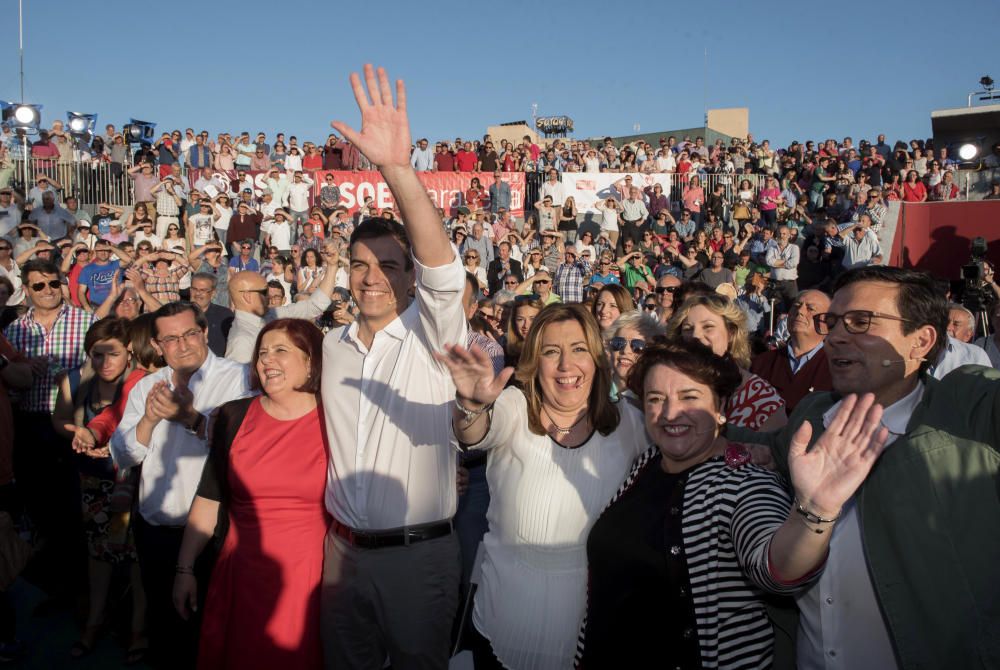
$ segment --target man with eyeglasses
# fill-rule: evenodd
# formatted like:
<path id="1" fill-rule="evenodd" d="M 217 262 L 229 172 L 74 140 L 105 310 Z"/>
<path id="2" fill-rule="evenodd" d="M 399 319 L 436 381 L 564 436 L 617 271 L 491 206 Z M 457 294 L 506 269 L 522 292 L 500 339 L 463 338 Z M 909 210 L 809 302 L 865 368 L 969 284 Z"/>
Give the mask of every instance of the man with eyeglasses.
<path id="1" fill-rule="evenodd" d="M 660 323 L 664 324 L 669 320 L 673 313 L 674 309 L 674 293 L 681 287 L 683 283 L 681 279 L 672 274 L 665 274 L 657 280 L 655 290 L 657 298 L 657 313 Z"/>
<path id="2" fill-rule="evenodd" d="M 309 299 L 274 308 L 269 307 L 267 281 L 255 270 L 240 271 L 232 275 L 228 287 L 231 307 L 234 313 L 234 320 L 228 336 L 225 357 L 230 360 L 242 363 L 250 363 L 258 334 L 266 323 L 279 318 L 297 318 L 312 320 L 321 315 L 330 305 L 336 283 L 338 258 L 326 256 L 325 263 L 330 264 L 320 283 Z"/>
<path id="3" fill-rule="evenodd" d="M 206 272 L 199 272 L 192 275 L 190 290 L 191 301 L 201 309 L 208 323 L 208 345 L 213 354 L 220 357 L 225 355 L 228 337 L 234 320 L 234 312 L 227 307 L 217 304 L 214 300 L 218 285 L 218 280 L 216 275 Z"/>
<path id="4" fill-rule="evenodd" d="M 65 569 L 68 563 L 82 558 L 76 548 L 83 539 L 80 524 L 79 481 L 75 466 L 64 453 L 65 443 L 55 433 L 51 419 L 58 389 L 57 378 L 60 374 L 80 368 L 87 358 L 83 343 L 94 316 L 69 304 L 64 300 L 62 275 L 56 265 L 47 261 L 33 260 L 25 263 L 21 270 L 21 277 L 30 307 L 23 315 L 8 326 L 4 334 L 13 347 L 25 357 L 32 369 L 32 382 L 29 389 L 21 395 L 15 420 L 15 474 L 26 509 L 37 529 L 41 548 L 33 560 L 48 583 L 42 587 L 52 596 L 71 596 L 76 588 L 74 571 Z"/>
<path id="5" fill-rule="evenodd" d="M 164 667 L 193 667 L 197 646 L 197 620 L 183 621 L 172 606 L 172 591 L 175 569 L 193 570 L 199 580 L 207 580 L 210 573 L 212 556 L 192 566 L 176 566 L 177 558 L 187 518 L 208 452 L 206 427 L 209 415 L 223 403 L 251 395 L 247 366 L 216 357 L 208 348 L 208 324 L 200 308 L 187 301 L 168 303 L 153 313 L 153 347 L 164 359 L 166 366 L 140 380 L 129 394 L 123 417 L 111 442 L 111 452 L 119 467 L 142 466 L 137 509 L 132 521 L 147 601 L 147 617 L 152 651 Z"/>
<path id="6" fill-rule="evenodd" d="M 939 381 L 926 374 L 945 344 L 949 306 L 932 278 L 922 273 L 891 267 L 871 266 L 845 272 L 838 278 L 829 310 L 814 316 L 815 328 L 826 336 L 823 347 L 830 364 L 833 393 L 814 393 L 801 401 L 784 429 L 766 435 L 730 428 L 729 439 L 769 444 L 779 469 L 786 473 L 789 450 L 824 449 L 830 454 L 843 444 L 869 444 L 866 459 L 878 460 L 864 481 L 829 483 L 858 490 L 843 509 L 824 509 L 811 500 L 797 499 L 796 508 L 807 531 L 829 537 L 829 553 L 821 576 L 798 598 L 797 666 L 804 669 L 827 668 L 831 658 L 843 668 L 1000 667 L 1000 648 L 984 641 L 984 631 L 1000 630 L 1000 613 L 993 605 L 1000 597 L 1000 588 L 990 567 L 1000 563 L 1000 545 L 993 530 L 1000 512 L 997 487 L 1000 435 L 1000 373 L 982 366 L 964 366 Z"/>

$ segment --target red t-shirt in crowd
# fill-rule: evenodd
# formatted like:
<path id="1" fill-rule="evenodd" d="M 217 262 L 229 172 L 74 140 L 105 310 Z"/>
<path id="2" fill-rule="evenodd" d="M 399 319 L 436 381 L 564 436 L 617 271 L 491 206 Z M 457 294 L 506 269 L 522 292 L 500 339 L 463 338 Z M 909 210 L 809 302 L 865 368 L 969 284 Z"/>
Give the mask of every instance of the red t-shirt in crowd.
<path id="1" fill-rule="evenodd" d="M 454 155 L 450 151 L 435 154 L 434 159 L 435 166 L 438 171 L 455 171 L 456 160 Z"/>
<path id="2" fill-rule="evenodd" d="M 309 171 L 322 169 L 323 165 L 323 156 L 319 154 L 310 154 L 303 157 L 302 164 L 304 170 L 309 170 Z"/>
<path id="3" fill-rule="evenodd" d="M 461 150 L 456 155 L 457 170 L 463 172 L 469 172 L 474 171 L 477 161 L 477 156 L 474 152 Z"/>

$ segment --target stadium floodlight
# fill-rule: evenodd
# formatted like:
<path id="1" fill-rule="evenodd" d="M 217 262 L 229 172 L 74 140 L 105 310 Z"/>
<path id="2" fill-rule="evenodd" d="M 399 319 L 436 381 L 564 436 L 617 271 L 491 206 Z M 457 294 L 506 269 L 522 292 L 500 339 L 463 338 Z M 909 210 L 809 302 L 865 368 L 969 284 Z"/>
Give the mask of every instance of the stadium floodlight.
<path id="1" fill-rule="evenodd" d="M 964 161 L 971 161 L 976 158 L 976 157 L 979 152 L 979 147 L 972 143 L 966 143 L 961 145 L 958 151 L 959 157 Z"/>
<path id="2" fill-rule="evenodd" d="M 77 137 L 81 137 L 92 136 L 97 122 L 97 114 L 91 114 L 67 111 L 67 124 L 71 134 Z"/>
<path id="3" fill-rule="evenodd" d="M 155 130 L 156 124 L 151 122 L 130 119 L 130 123 L 126 124 L 123 128 L 123 134 L 127 143 L 132 144 L 151 143 L 155 136 Z"/>
<path id="4" fill-rule="evenodd" d="M 989 75 L 985 75 L 978 81 L 983 87 L 984 90 L 988 92 L 993 90 L 994 86 L 994 81 Z"/>
<path id="5" fill-rule="evenodd" d="M 13 130 L 32 134 L 37 132 L 41 122 L 41 105 L 36 105 L 10 102 L 2 104 L 2 122 Z"/>

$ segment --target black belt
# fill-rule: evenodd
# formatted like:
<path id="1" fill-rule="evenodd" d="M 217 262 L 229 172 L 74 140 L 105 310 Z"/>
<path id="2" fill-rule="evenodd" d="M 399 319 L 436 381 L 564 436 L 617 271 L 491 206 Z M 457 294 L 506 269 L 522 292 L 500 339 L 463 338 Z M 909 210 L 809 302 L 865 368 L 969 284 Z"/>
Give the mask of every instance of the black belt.
<path id="1" fill-rule="evenodd" d="M 373 549 L 408 545 L 447 536 L 454 531 L 451 520 L 430 523 L 384 531 L 363 531 L 352 529 L 334 518 L 332 527 L 335 533 L 352 546 L 367 549 Z"/>

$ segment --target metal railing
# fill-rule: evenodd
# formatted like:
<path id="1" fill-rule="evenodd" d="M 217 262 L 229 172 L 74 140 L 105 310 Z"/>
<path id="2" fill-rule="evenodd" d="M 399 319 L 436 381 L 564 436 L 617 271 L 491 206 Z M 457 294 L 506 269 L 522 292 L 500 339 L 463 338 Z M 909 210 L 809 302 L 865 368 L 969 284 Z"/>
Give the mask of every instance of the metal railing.
<path id="1" fill-rule="evenodd" d="M 62 189 L 62 200 L 71 195 L 77 198 L 81 208 L 93 213 L 99 203 L 106 203 L 122 207 L 134 206 L 134 185 L 127 173 L 128 165 L 98 161 L 67 161 L 33 158 L 28 160 L 16 159 L 11 161 L 12 170 L 0 171 L 0 187 L 5 179 L 9 180 L 9 184 L 27 194 L 40 176 L 45 176 L 59 184 Z"/>

